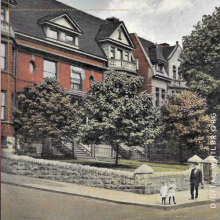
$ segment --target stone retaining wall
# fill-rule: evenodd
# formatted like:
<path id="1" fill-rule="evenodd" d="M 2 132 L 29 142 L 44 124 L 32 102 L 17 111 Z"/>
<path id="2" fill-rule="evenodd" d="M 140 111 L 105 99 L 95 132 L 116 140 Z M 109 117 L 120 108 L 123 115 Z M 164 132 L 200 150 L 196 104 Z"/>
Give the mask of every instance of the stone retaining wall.
<path id="1" fill-rule="evenodd" d="M 8 173 L 46 179 L 71 183 L 103 188 L 115 190 L 131 192 L 143 194 L 151 194 L 158 193 L 161 185 L 161 181 L 164 180 L 168 182 L 172 179 L 174 180 L 179 190 L 184 190 L 189 189 L 189 180 L 190 170 L 172 173 L 168 173 L 142 174 L 138 174 L 134 175 L 132 172 L 93 167 L 74 164 L 63 162 L 39 159 L 32 158 L 27 156 L 21 156 L 10 154 L 3 156 L 1 163 L 2 171 Z"/>

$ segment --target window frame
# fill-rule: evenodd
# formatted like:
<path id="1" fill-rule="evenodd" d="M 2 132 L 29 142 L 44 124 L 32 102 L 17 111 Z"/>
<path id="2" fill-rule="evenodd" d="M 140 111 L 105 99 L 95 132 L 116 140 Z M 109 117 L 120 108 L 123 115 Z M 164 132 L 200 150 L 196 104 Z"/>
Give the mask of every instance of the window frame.
<path id="1" fill-rule="evenodd" d="M 1 50 L 2 50 L 2 45 L 4 45 L 5 49 L 4 53 L 2 53 L 2 51 L 1 52 L 1 70 L 6 71 L 7 69 L 7 43 L 3 42 L 1 42 Z M 3 65 L 2 64 L 2 58 L 4 60 L 3 63 Z M 4 68 L 2 67 L 3 66 L 4 66 Z M 2 56 L 3 55 L 5 56 Z"/>
<path id="2" fill-rule="evenodd" d="M 117 49 L 117 56 L 121 56 L 116 58 L 118 58 L 118 60 L 121 60 L 122 62 L 123 58 L 123 50 L 118 48 Z"/>
<path id="3" fill-rule="evenodd" d="M 70 87 L 72 90 L 79 91 L 83 92 L 84 88 L 85 73 L 85 69 L 84 69 L 80 67 L 75 66 L 71 66 L 70 71 Z M 78 89 L 74 89 L 74 85 L 75 85 L 78 84 L 79 86 L 79 88 Z M 76 74 L 80 77 L 75 78 L 74 79 L 74 74 Z M 79 82 L 81 83 L 77 83 L 77 81 Z"/>
<path id="4" fill-rule="evenodd" d="M 48 38 L 52 39 L 65 43 L 76 46 L 77 47 L 79 47 L 79 41 L 78 37 L 80 37 L 76 34 L 71 33 L 62 29 L 56 28 L 55 28 L 52 26 L 48 26 L 46 27 L 47 29 L 46 34 Z M 68 37 L 72 38 L 72 40 L 67 40 Z M 53 35 L 56 33 L 56 36 Z"/>
<path id="5" fill-rule="evenodd" d="M 29 63 L 29 68 L 31 73 L 35 73 L 36 69 L 36 65 L 34 61 L 32 59 Z M 33 67 L 33 72 L 31 69 L 31 64 Z"/>
<path id="6" fill-rule="evenodd" d="M 5 91 L 1 90 L 1 121 L 7 121 L 7 91 Z M 2 105 L 2 94 L 4 94 L 4 105 Z M 3 114 L 3 119 L 2 116 L 2 112 Z M 3 111 L 2 109 L 3 107 Z"/>
<path id="7" fill-rule="evenodd" d="M 92 84 L 95 80 L 94 76 L 92 74 L 89 78 L 90 86 L 90 88 Z"/>
<path id="8" fill-rule="evenodd" d="M 49 35 L 51 39 L 59 40 L 59 31 L 58 31 L 54 29 L 50 29 L 50 35 Z M 56 33 L 56 38 L 52 36 L 52 33 Z"/>
<path id="9" fill-rule="evenodd" d="M 129 62 L 129 52 L 125 51 L 124 54 L 124 60 Z M 126 60 L 126 58 L 127 58 L 127 59 Z"/>
<path id="10" fill-rule="evenodd" d="M 158 107 L 160 106 L 160 88 L 156 87 L 155 90 L 155 106 Z"/>
<path id="11" fill-rule="evenodd" d="M 160 63 L 158 65 L 158 71 L 162 73 L 163 73 L 163 71 L 164 65 Z"/>
<path id="12" fill-rule="evenodd" d="M 44 59 L 44 76 L 43 77 L 44 79 L 48 77 L 49 78 L 54 78 L 58 79 L 58 63 L 55 61 L 50 60 L 46 59 Z M 55 65 L 55 76 L 51 77 L 49 76 L 45 76 L 45 72 L 46 73 L 52 74 L 54 72 L 46 71 L 45 70 L 45 63 L 47 62 L 54 63 Z"/>
<path id="13" fill-rule="evenodd" d="M 112 47 L 111 45 L 110 52 L 110 59 L 115 59 L 115 53 L 116 55 L 115 51 L 115 47 Z"/>
<path id="14" fill-rule="evenodd" d="M 71 89 L 77 91 L 82 91 L 82 76 L 80 72 L 75 71 L 71 70 Z M 74 85 L 77 85 L 78 87 L 78 89 L 74 88 Z M 79 78 L 74 77 L 74 75 L 78 75 L 79 77 Z M 79 83 L 76 82 L 78 81 Z"/>
<path id="15" fill-rule="evenodd" d="M 173 79 L 176 80 L 177 78 L 177 74 L 176 67 L 177 66 L 173 65 Z"/>
<path id="16" fill-rule="evenodd" d="M 165 89 L 161 89 L 161 100 L 162 104 L 165 102 L 166 98 L 166 90 Z"/>

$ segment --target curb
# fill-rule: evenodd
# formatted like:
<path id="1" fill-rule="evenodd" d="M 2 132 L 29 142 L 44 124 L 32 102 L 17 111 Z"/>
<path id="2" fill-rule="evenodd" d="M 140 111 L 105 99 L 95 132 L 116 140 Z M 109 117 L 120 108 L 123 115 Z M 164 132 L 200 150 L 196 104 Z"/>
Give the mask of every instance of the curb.
<path id="1" fill-rule="evenodd" d="M 145 207 L 149 207 L 153 208 L 167 211 L 174 210 L 182 208 L 191 207 L 192 205 L 195 206 L 207 204 L 210 204 L 211 202 L 210 200 L 194 202 L 192 203 L 186 203 L 184 204 L 167 206 L 159 205 L 141 204 L 137 203 L 120 201 L 104 198 L 97 197 L 93 196 L 78 194 L 74 193 L 64 192 L 48 189 L 46 189 L 38 187 L 30 186 L 23 184 L 18 184 L 10 182 L 5 181 L 1 181 L 1 183 L 26 188 L 40 190 L 48 192 L 58 193 L 61 194 L 75 196 L 79 196 L 85 198 L 95 199 L 96 200 L 109 202 L 117 204 L 131 205 L 134 206 Z M 215 202 L 216 203 L 220 202 L 220 199 L 216 199 Z"/>

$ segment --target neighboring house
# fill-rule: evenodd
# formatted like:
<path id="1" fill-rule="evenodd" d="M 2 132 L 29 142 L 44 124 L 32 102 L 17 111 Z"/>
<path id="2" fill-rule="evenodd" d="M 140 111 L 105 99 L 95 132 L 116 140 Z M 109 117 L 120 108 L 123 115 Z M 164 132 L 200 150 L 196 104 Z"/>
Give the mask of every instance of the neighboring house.
<path id="1" fill-rule="evenodd" d="M 160 44 L 161 47 L 162 45 L 163 50 L 163 54 L 165 58 L 167 61 L 166 67 L 165 67 L 169 75 L 169 76 L 172 80 L 168 87 L 168 95 L 170 95 L 174 93 L 180 93 L 186 90 L 188 90 L 188 87 L 186 86 L 186 82 L 184 81 L 180 72 L 179 73 L 179 68 L 183 60 L 181 59 L 182 49 L 178 42 L 177 40 L 176 45 L 172 46 L 171 46 L 168 44 Z"/>
<path id="2" fill-rule="evenodd" d="M 14 132 L 12 115 L 13 107 L 15 99 L 15 78 L 16 56 L 16 49 L 15 32 L 13 28 L 9 22 L 9 14 L 8 10 L 8 4 L 9 2 L 12 8 L 16 7 L 16 2 L 6 0 L 1 2 L 1 148 L 6 147 L 6 142 L 11 147 L 14 143 Z"/>
<path id="3" fill-rule="evenodd" d="M 144 77 L 144 82 L 141 91 L 147 91 L 147 93 L 152 94 L 153 103 L 155 107 L 159 107 L 163 104 L 166 99 L 167 95 L 177 92 L 181 92 L 187 89 L 183 80 L 178 70 L 181 62 L 181 54 L 182 50 L 177 41 L 176 46 L 170 46 L 166 43 L 162 44 L 155 44 L 147 40 L 137 36 L 138 35 L 134 33 L 130 35 L 134 43 L 136 48 L 133 54 L 136 59 L 138 59 L 139 65 L 138 74 Z"/>
<path id="4" fill-rule="evenodd" d="M 164 57 L 163 52 L 163 48 L 159 45 L 157 45 L 149 41 L 139 37 L 135 34 L 130 35 L 136 47 L 135 51 L 133 53 L 135 58 L 139 60 L 139 65 L 138 74 L 144 77 L 144 82 L 143 86 L 141 90 L 145 90 L 150 94 L 152 94 L 153 103 L 156 107 L 160 107 L 162 105 L 166 98 L 168 91 L 168 86 L 169 84 L 172 80 L 169 76 L 167 71 L 165 67 L 167 65 L 167 61 Z"/>
<path id="5" fill-rule="evenodd" d="M 89 89 L 92 81 L 103 81 L 104 77 L 104 72 L 109 69 L 112 69 L 129 74 L 136 74 L 137 62 L 131 53 L 135 49 L 124 23 L 115 18 L 109 18 L 105 20 L 98 18 L 59 2 L 55 0 L 23 0 L 15 1 L 2 0 L 2 6 L 1 17 L 2 42 L 1 45 L 1 77 L 2 81 L 1 102 L 1 122 L 3 146 L 8 147 L 7 141 L 14 141 L 14 130 L 12 116 L 16 94 L 21 91 L 27 86 L 37 82 L 42 82 L 45 77 L 56 77 L 59 81 L 60 86 L 64 87 L 70 94 L 79 99 L 83 97 Z M 15 10 L 7 11 L 8 7 Z"/>

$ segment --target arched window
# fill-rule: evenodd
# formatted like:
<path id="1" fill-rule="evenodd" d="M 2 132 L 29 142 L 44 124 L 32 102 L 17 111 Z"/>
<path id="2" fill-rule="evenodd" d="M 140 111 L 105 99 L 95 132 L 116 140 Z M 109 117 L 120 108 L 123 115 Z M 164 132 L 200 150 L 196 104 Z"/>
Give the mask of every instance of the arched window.
<path id="1" fill-rule="evenodd" d="M 89 79 L 90 85 L 91 86 L 94 81 L 94 77 L 92 76 L 91 75 Z"/>
<path id="2" fill-rule="evenodd" d="M 36 66 L 34 61 L 30 61 L 30 70 L 33 74 L 35 71 Z"/>
<path id="3" fill-rule="evenodd" d="M 173 69 L 173 79 L 176 80 L 176 66 L 174 64 Z"/>

